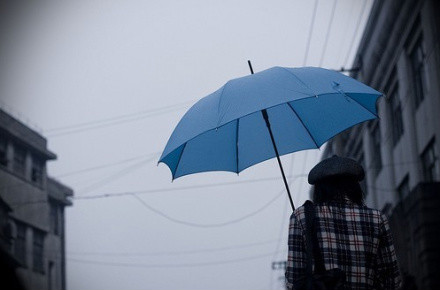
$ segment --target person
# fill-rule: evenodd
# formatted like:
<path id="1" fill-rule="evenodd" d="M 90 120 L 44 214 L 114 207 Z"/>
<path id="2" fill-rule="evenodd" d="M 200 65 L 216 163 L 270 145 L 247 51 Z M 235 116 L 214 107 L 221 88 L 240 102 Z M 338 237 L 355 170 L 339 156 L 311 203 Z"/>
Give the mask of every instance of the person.
<path id="1" fill-rule="evenodd" d="M 308 182 L 314 186 L 313 193 L 313 200 L 315 211 L 315 224 L 318 242 L 324 260 L 325 270 L 338 268 L 345 273 L 344 289 L 399 289 L 401 285 L 401 277 L 387 217 L 379 211 L 366 206 L 364 202 L 364 196 L 359 182 L 363 180 L 365 174 L 361 164 L 350 158 L 335 156 L 320 161 L 309 173 Z M 306 274 L 305 231 L 305 207 L 301 206 L 292 213 L 290 220 L 288 243 L 288 258 L 285 276 L 287 289 L 293 289 L 292 283 Z"/>

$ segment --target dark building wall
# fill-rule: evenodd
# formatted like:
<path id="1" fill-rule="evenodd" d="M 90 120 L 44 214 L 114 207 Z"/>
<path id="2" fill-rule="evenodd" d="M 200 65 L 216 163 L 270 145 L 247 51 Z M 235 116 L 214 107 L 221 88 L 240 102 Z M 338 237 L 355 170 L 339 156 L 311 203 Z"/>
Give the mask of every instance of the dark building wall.
<path id="1" fill-rule="evenodd" d="M 438 266 L 440 259 L 440 182 L 435 183 L 421 183 L 403 200 L 396 205 L 390 218 L 390 224 L 395 240 L 396 252 L 399 258 L 400 265 L 402 272 L 407 273 L 415 277 L 415 281 L 419 289 L 440 289 L 440 269 Z"/>
<path id="2" fill-rule="evenodd" d="M 9 220 L 13 223 L 14 229 L 12 245 L 8 249 L 9 254 L 18 261 L 16 271 L 24 286 L 28 289 L 66 289 L 65 251 L 64 208 L 72 204 L 69 198 L 73 195 L 73 191 L 59 182 L 47 176 L 46 162 L 55 159 L 56 155 L 47 149 L 47 142 L 45 138 L 5 112 L 0 109 L 0 197 L 11 209 L 8 213 Z"/>
<path id="3" fill-rule="evenodd" d="M 351 76 L 384 93 L 377 105 L 380 118 L 357 126 L 340 134 L 328 142 L 324 155 L 325 158 L 335 154 L 352 157 L 362 162 L 366 170 L 366 180 L 365 187 L 367 205 L 382 210 L 390 217 L 400 263 L 402 270 L 413 276 L 419 289 L 440 289 L 440 276 L 438 264 L 440 260 L 439 188 L 440 176 L 440 66 L 440 1 L 432 0 L 389 0 L 387 1 L 375 1 L 353 65 L 361 69 Z"/>

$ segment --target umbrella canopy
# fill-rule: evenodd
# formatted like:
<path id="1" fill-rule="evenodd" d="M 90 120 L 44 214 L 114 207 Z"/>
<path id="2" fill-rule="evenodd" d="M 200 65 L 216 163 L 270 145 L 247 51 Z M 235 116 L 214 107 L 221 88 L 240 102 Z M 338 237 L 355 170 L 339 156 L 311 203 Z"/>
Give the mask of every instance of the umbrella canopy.
<path id="1" fill-rule="evenodd" d="M 335 71 L 314 67 L 291 68 L 275 67 L 247 76 L 231 80 L 215 92 L 203 98 L 190 108 L 180 121 L 168 141 L 159 161 L 164 163 L 170 168 L 173 179 L 190 174 L 208 171 L 229 171 L 238 173 L 253 165 L 277 156 L 262 113 L 265 109 L 269 118 L 274 141 L 280 155 L 307 149 L 318 148 L 335 135 L 358 123 L 377 117 L 376 102 L 381 93 L 352 78 Z"/>

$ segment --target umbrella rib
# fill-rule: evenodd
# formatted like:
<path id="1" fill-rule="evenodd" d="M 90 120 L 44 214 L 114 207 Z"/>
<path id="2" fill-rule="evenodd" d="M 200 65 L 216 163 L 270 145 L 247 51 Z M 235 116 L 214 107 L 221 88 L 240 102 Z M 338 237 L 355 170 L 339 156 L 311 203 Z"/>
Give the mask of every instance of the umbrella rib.
<path id="1" fill-rule="evenodd" d="M 239 126 L 239 122 L 240 118 L 237 119 L 236 130 L 236 158 L 237 172 L 238 175 L 239 171 L 239 149 L 238 147 L 239 143 L 238 145 Z"/>
<path id="2" fill-rule="evenodd" d="M 316 147 L 316 148 L 320 148 L 319 147 L 315 139 L 312 135 L 308 128 L 306 126 L 303 121 L 300 117 L 296 111 L 288 101 L 287 104 L 291 109 L 303 126 L 311 138 L 314 143 Z"/>
<path id="3" fill-rule="evenodd" d="M 188 142 L 186 142 L 185 141 L 184 146 L 180 155 L 177 163 L 176 168 L 173 175 L 175 175 L 177 171 L 179 165 L 185 149 Z"/>

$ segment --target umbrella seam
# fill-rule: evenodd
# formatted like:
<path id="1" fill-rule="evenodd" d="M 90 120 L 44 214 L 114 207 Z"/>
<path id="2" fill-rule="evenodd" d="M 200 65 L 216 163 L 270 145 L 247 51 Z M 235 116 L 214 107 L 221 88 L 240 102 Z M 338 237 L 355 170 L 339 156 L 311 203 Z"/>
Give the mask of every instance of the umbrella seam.
<path id="1" fill-rule="evenodd" d="M 228 81 L 222 88 L 222 90 L 219 97 L 218 107 L 217 112 L 217 117 L 218 119 L 217 124 L 217 128 L 218 126 L 221 122 L 221 121 L 223 118 L 223 116 L 220 116 L 220 106 L 222 99 L 223 93 L 225 89 L 225 88 L 229 83 L 231 81 Z"/>
<path id="2" fill-rule="evenodd" d="M 312 135 L 308 128 L 306 126 L 303 121 L 300 117 L 296 111 L 288 101 L 287 103 L 288 105 L 296 116 L 303 126 L 311 138 L 317 148 L 319 148 L 319 147 L 315 139 Z"/>
<path id="3" fill-rule="evenodd" d="M 318 97 L 318 94 L 315 93 L 313 89 L 312 89 L 305 83 L 294 73 L 287 69 L 283 67 L 279 67 L 282 69 L 285 71 L 286 71 L 291 74 L 304 86 L 311 91 L 314 96 L 317 97 Z"/>

